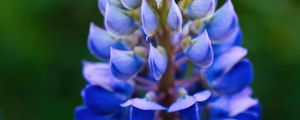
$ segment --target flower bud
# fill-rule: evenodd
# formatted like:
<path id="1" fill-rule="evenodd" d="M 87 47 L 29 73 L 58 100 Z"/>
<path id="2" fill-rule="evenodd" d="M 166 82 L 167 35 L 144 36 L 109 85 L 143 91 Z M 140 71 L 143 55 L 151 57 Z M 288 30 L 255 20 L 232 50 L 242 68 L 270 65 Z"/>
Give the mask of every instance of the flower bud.
<path id="1" fill-rule="evenodd" d="M 106 28 L 109 33 L 116 37 L 120 37 L 128 35 L 132 33 L 138 28 L 138 24 L 135 21 L 133 17 L 126 13 L 127 12 L 123 10 L 110 4 L 107 4 L 105 14 L 105 26 Z"/>

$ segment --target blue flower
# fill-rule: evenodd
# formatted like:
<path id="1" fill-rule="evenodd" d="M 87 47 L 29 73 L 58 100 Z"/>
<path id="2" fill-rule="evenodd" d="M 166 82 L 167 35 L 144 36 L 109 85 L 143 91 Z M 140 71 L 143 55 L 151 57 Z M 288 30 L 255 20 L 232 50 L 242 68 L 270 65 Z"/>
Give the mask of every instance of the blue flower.
<path id="1" fill-rule="evenodd" d="M 143 29 L 147 36 L 153 36 L 157 29 L 159 24 L 158 21 L 158 20 L 154 12 L 150 6 L 149 5 L 147 1 L 148 0 L 144 0 L 142 1 L 141 10 L 141 19 L 140 17 Z"/>
<path id="2" fill-rule="evenodd" d="M 136 22 L 133 17 L 126 13 L 126 11 L 120 8 L 116 7 L 113 5 L 107 4 L 104 18 L 105 16 L 105 26 L 108 32 L 114 36 L 119 37 L 128 35 L 134 32 L 134 31 L 138 29 L 138 26 Z"/>
<path id="3" fill-rule="evenodd" d="M 166 54 L 166 52 L 163 48 L 159 46 L 156 49 L 151 43 L 150 47 L 150 51 L 149 53 L 148 64 L 150 65 L 150 69 L 152 74 L 156 80 L 160 80 L 162 76 L 166 70 L 167 66 L 167 58 L 165 54 Z"/>
<path id="4" fill-rule="evenodd" d="M 175 30 L 181 32 L 182 28 L 182 24 L 183 20 L 182 19 L 182 15 L 179 8 L 175 2 L 175 0 L 172 0 L 170 5 L 170 9 L 167 17 L 167 22 L 169 26 L 170 26 L 172 30 Z"/>
<path id="5" fill-rule="evenodd" d="M 111 48 L 111 57 L 110 62 L 112 73 L 117 79 L 126 80 L 130 79 L 135 76 L 137 75 L 137 74 L 141 69 L 143 65 L 144 61 L 145 60 L 141 57 L 143 56 L 139 56 L 132 51 L 125 51 L 117 50 L 113 48 Z"/>
<path id="6" fill-rule="evenodd" d="M 104 30 L 98 27 L 93 23 L 90 24 L 90 29 L 88 39 L 88 46 L 90 53 L 96 57 L 96 58 L 101 59 L 109 59 L 110 57 L 110 49 L 111 47 L 119 49 L 124 50 L 128 49 L 128 45 L 121 40 L 119 39 L 117 39 L 111 36 Z"/>
<path id="7" fill-rule="evenodd" d="M 216 5 L 215 0 L 192 0 L 188 6 L 185 10 L 185 14 L 189 17 L 194 19 L 208 17 L 206 16 L 212 15 L 216 7 Z"/>
<path id="8" fill-rule="evenodd" d="M 126 7 L 128 9 L 133 9 L 139 7 L 141 4 L 142 0 L 121 0 L 122 3 L 124 7 Z"/>
<path id="9" fill-rule="evenodd" d="M 236 14 L 232 3 L 231 0 L 227 0 L 225 4 L 218 10 L 217 10 L 215 14 L 212 18 L 210 22 L 208 24 L 206 28 L 211 39 L 213 43 L 220 43 L 233 33 L 237 27 L 239 27 L 238 23 L 238 19 Z"/>
<path id="10" fill-rule="evenodd" d="M 154 120 L 154 117 L 155 111 L 160 110 L 165 110 L 166 108 L 152 101 L 145 99 L 137 98 L 133 98 L 135 99 L 131 99 L 121 105 L 121 106 L 126 107 L 130 107 L 130 111 L 129 120 Z"/>
<path id="11" fill-rule="evenodd" d="M 174 0 L 98 0 L 98 6 L 105 19 L 104 23 L 106 30 L 102 29 L 91 22 L 88 38 L 88 47 L 91 54 L 100 60 L 100 62 L 83 62 L 83 76 L 87 83 L 86 87 L 81 92 L 83 104 L 76 108 L 74 116 L 76 120 L 154 120 L 161 119 L 172 120 L 176 119 L 181 120 L 222 120 L 226 119 L 249 120 L 260 120 L 262 109 L 258 99 L 252 97 L 252 90 L 250 86 L 253 80 L 254 69 L 251 61 L 246 57 L 247 53 L 247 49 L 242 47 L 242 31 L 235 11 L 231 0 L 226 0 L 224 4 L 216 11 L 217 0 L 183 0 L 178 3 Z"/>
<path id="12" fill-rule="evenodd" d="M 233 118 L 240 118 L 258 120 L 260 119 L 260 115 L 261 111 L 260 105 L 258 101 L 258 99 L 251 98 L 252 92 L 251 88 L 245 88 L 245 89 L 238 93 L 228 96 L 226 96 L 220 97 L 210 103 L 209 105 L 212 109 L 210 114 L 213 116 L 213 119 L 223 119 L 228 118 L 226 119 Z"/>
<path id="13" fill-rule="evenodd" d="M 212 63 L 214 58 L 213 55 L 213 51 L 211 43 L 208 35 L 206 31 L 205 31 L 197 37 L 191 40 L 189 39 L 191 38 L 187 38 L 185 42 L 186 42 L 186 45 L 184 45 L 184 52 L 188 58 L 190 58 L 194 63 L 202 68 L 206 68 L 210 66 Z"/>
<path id="14" fill-rule="evenodd" d="M 172 112 L 179 111 L 180 116 L 182 120 L 200 120 L 201 116 L 202 107 L 203 107 L 201 103 L 204 103 L 211 95 L 210 91 L 204 90 L 206 91 L 199 92 L 194 95 L 195 96 L 189 96 L 185 91 L 182 96 L 173 103 L 168 110 L 168 112 Z"/>
<path id="15" fill-rule="evenodd" d="M 216 90 L 221 93 L 228 94 L 230 94 L 238 92 L 246 87 L 251 83 L 253 74 L 253 70 L 251 62 L 248 60 L 242 58 L 247 54 L 247 50 L 240 47 L 234 47 L 229 50 L 218 57 L 212 66 L 207 69 L 204 73 L 205 78 L 209 81 L 212 86 Z"/>

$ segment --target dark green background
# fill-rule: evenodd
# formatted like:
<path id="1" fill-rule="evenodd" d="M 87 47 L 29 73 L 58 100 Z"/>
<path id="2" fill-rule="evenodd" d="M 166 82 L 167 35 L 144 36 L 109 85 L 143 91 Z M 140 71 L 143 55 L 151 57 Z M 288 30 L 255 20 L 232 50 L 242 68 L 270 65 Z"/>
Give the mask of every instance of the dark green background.
<path id="1" fill-rule="evenodd" d="M 81 103 L 80 90 L 85 84 L 81 74 L 81 61 L 84 59 L 95 60 L 90 56 L 86 46 L 86 40 L 90 21 L 94 21 L 100 25 L 102 17 L 97 8 L 96 0 L 20 0 L 0 0 L 0 120 L 69 120 L 73 119 L 73 110 L 75 106 Z M 255 80 L 252 85 L 256 96 L 258 96 L 263 106 L 263 118 L 266 120 L 285 120 L 299 119 L 300 109 L 300 22 L 300 5 L 299 0 L 233 0 L 237 12 L 240 18 L 240 22 L 244 32 L 244 44 L 249 50 L 249 58 L 253 61 L 255 68 Z"/>

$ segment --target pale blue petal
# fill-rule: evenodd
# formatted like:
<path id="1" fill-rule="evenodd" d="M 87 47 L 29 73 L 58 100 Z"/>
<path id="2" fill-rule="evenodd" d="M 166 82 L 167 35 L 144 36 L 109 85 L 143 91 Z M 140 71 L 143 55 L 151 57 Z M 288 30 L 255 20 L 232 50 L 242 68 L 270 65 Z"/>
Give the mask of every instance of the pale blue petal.
<path id="1" fill-rule="evenodd" d="M 169 107 L 168 112 L 173 112 L 182 110 L 190 107 L 196 103 L 195 98 L 192 96 L 185 96 L 184 98 L 180 98 L 177 100 Z"/>
<path id="2" fill-rule="evenodd" d="M 190 45 L 188 45 L 185 49 L 184 47 L 184 52 L 190 60 L 194 62 L 197 65 L 202 68 L 206 68 L 210 66 L 212 64 L 213 60 L 214 59 L 212 46 L 210 40 L 206 31 L 204 31 L 204 32 L 194 39 L 190 41 Z"/>
<path id="3" fill-rule="evenodd" d="M 112 5 L 108 4 L 107 4 L 106 8 L 105 17 L 105 26 L 108 32 L 114 36 L 119 37 L 125 36 L 130 34 L 134 32 L 138 27 L 138 26 L 134 19 L 130 16 L 123 10 Z"/>
<path id="4" fill-rule="evenodd" d="M 125 8 L 129 9 L 133 9 L 139 7 L 141 5 L 142 1 L 143 0 L 121 0 L 121 2 Z"/>
<path id="5" fill-rule="evenodd" d="M 156 31 L 158 27 L 158 23 L 159 24 L 155 14 L 154 13 L 147 2 L 147 0 L 143 0 L 142 2 L 141 11 L 141 21 L 143 29 L 147 36 L 152 36 Z"/>
<path id="6" fill-rule="evenodd" d="M 141 69 L 143 64 L 143 62 L 142 58 L 138 57 L 133 51 L 123 51 L 111 48 L 111 57 L 110 62 L 112 73 L 116 78 L 122 80 L 126 80 L 130 79 L 136 75 Z"/>
<path id="7" fill-rule="evenodd" d="M 109 91 L 113 91 L 124 84 L 129 84 L 124 81 L 119 80 L 114 77 L 113 76 L 111 72 L 110 65 L 111 64 L 105 63 L 97 63 L 87 62 L 83 62 L 83 75 L 85 79 L 86 79 L 89 84 L 94 85 L 100 86 L 104 88 Z M 129 91 L 125 89 L 123 89 L 121 90 L 127 91 Z"/>
<path id="8" fill-rule="evenodd" d="M 106 4 L 107 4 L 109 0 L 98 0 L 98 7 L 101 13 L 104 15 L 105 13 Z"/>
<path id="9" fill-rule="evenodd" d="M 206 91 L 202 91 L 197 93 L 193 95 L 195 97 L 195 101 L 200 102 L 206 101 L 211 95 L 211 92 L 208 90 L 204 90 Z"/>
<path id="10" fill-rule="evenodd" d="M 249 95 L 249 88 L 247 88 L 242 91 L 236 94 L 229 96 L 225 96 L 221 97 L 215 101 L 209 104 L 212 109 L 217 109 L 222 110 L 226 112 L 228 112 L 228 117 L 233 117 L 239 114 L 256 105 L 259 104 L 258 100 L 253 98 Z"/>
<path id="11" fill-rule="evenodd" d="M 144 110 L 165 110 L 166 108 L 152 101 L 147 100 L 147 99 L 138 98 L 135 98 L 131 99 L 120 105 L 123 107 L 133 106 L 139 109 Z"/>
<path id="12" fill-rule="evenodd" d="M 210 37 L 212 41 L 217 42 L 220 40 L 224 39 L 234 31 L 237 26 L 238 28 L 238 19 L 236 14 L 232 3 L 231 0 L 227 0 L 225 4 L 219 9 L 213 17 L 210 23 L 208 24 L 206 28 Z"/>
<path id="13" fill-rule="evenodd" d="M 252 81 L 253 79 L 253 68 L 251 62 L 247 59 L 245 59 L 233 66 L 231 70 L 222 78 L 212 83 L 212 87 L 218 92 L 224 94 L 232 94 L 240 91 L 247 87 Z"/>
<path id="14" fill-rule="evenodd" d="M 216 59 L 212 65 L 204 72 L 204 78 L 210 82 L 217 80 L 221 78 L 227 73 L 228 73 L 230 69 L 244 57 L 247 53 L 247 49 L 245 49 L 241 47 L 233 47 L 227 51 L 217 58 Z"/>
<path id="15" fill-rule="evenodd" d="M 162 53 L 156 48 L 151 44 L 150 47 L 150 51 L 149 55 L 148 62 L 149 63 L 151 72 L 156 80 L 160 80 L 162 76 L 165 72 L 167 67 L 167 59 L 166 55 Z"/>
<path id="16" fill-rule="evenodd" d="M 109 59 L 110 57 L 110 47 L 112 47 L 123 50 L 128 49 L 128 45 L 123 42 L 123 41 L 115 39 L 115 38 L 111 36 L 104 30 L 100 28 L 93 23 L 90 24 L 90 29 L 88 37 L 88 46 L 90 53 L 94 56 L 99 59 Z"/>
<path id="17" fill-rule="evenodd" d="M 199 18 L 203 18 L 209 15 L 213 14 L 213 13 L 215 9 L 216 5 L 214 0 L 193 0 L 186 10 L 185 9 L 185 14 L 189 17 L 195 19 Z"/>
<path id="18" fill-rule="evenodd" d="M 234 46 L 241 46 L 242 38 L 243 38 L 242 31 L 241 32 L 240 27 L 236 27 L 238 28 L 230 35 L 220 43 L 214 43 L 212 44 L 214 52 L 214 56 L 217 57 L 222 54 L 222 53 L 227 51 L 229 49 Z"/>
<path id="19" fill-rule="evenodd" d="M 172 0 L 169 11 L 167 18 L 167 22 L 171 29 L 174 30 L 181 32 L 182 30 L 182 24 L 183 20 L 181 12 L 175 1 L 176 0 Z"/>

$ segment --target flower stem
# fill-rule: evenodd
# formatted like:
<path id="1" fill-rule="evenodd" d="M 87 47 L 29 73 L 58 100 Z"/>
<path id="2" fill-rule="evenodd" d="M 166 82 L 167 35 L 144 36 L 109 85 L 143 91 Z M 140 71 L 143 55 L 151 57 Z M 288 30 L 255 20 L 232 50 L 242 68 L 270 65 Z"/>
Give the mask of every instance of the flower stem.
<path id="1" fill-rule="evenodd" d="M 158 34 L 158 38 L 160 38 L 159 42 L 166 50 L 167 57 L 168 59 L 168 63 L 166 71 L 163 76 L 161 80 L 159 82 L 159 89 L 158 91 L 160 96 L 162 96 L 159 101 L 160 103 L 161 104 L 165 106 L 169 106 L 175 101 L 175 97 L 173 93 L 173 89 L 175 86 L 174 80 L 175 72 L 175 67 L 173 61 L 173 57 L 174 59 L 173 53 L 174 47 L 171 42 L 171 32 L 166 22 L 166 18 L 169 10 L 169 0 L 163 0 L 162 2 L 162 6 L 160 10 L 160 21 L 161 29 L 159 29 Z M 168 113 L 164 111 L 161 111 L 159 116 L 164 120 L 173 120 L 178 117 L 176 113 Z"/>

